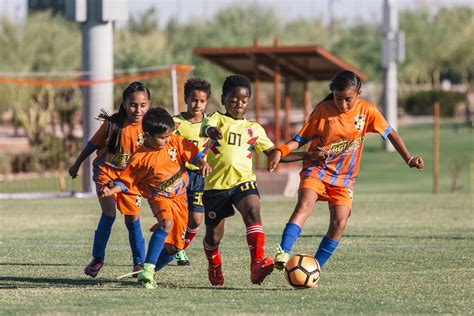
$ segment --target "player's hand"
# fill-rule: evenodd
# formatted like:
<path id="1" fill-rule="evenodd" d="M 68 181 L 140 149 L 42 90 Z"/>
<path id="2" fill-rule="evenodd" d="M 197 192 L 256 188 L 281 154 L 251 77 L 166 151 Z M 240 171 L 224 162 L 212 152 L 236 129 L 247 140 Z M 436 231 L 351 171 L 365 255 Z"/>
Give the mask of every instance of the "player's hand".
<path id="1" fill-rule="evenodd" d="M 418 170 L 422 170 L 424 167 L 424 162 L 422 158 L 418 156 L 415 156 L 411 158 L 410 159 L 408 162 L 409 167 L 412 168 L 417 168 Z"/>
<path id="2" fill-rule="evenodd" d="M 221 130 L 217 127 L 209 127 L 207 131 L 208 137 L 214 140 L 218 140 L 223 138 L 223 136 Z"/>
<path id="3" fill-rule="evenodd" d="M 202 160 L 199 168 L 200 172 L 201 175 L 205 177 L 209 175 L 212 170 L 212 169 L 208 163 L 206 161 Z"/>
<path id="4" fill-rule="evenodd" d="M 75 164 L 74 164 L 69 168 L 68 172 L 70 176 L 74 179 L 76 178 L 78 174 L 79 166 L 78 166 Z"/>
<path id="5" fill-rule="evenodd" d="M 329 154 L 324 148 L 318 147 L 317 150 L 313 151 L 308 151 L 306 155 L 305 156 L 305 160 L 314 160 L 312 161 L 324 160 L 328 158 L 329 156 Z"/>
<path id="6" fill-rule="evenodd" d="M 278 165 L 279 161 L 280 162 L 282 154 L 280 150 L 274 150 L 268 159 L 267 164 L 267 168 L 270 173 L 274 171 Z"/>
<path id="7" fill-rule="evenodd" d="M 104 186 L 100 189 L 99 194 L 100 192 L 100 197 L 103 198 L 111 196 L 114 194 L 111 189 L 111 188 L 107 186 Z"/>

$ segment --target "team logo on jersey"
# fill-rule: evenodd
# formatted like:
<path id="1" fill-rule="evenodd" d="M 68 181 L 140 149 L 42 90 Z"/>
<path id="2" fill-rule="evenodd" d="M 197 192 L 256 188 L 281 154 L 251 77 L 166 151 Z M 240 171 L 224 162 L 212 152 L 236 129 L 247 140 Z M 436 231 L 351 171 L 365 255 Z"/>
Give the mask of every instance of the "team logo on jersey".
<path id="1" fill-rule="evenodd" d="M 216 217 L 216 213 L 214 211 L 210 211 L 208 214 L 208 217 L 211 219 L 215 219 Z"/>
<path id="2" fill-rule="evenodd" d="M 248 127 L 247 132 L 250 137 L 253 137 L 253 130 L 250 128 L 249 129 Z"/>
<path id="3" fill-rule="evenodd" d="M 171 147 L 173 148 L 170 148 L 168 152 L 172 161 L 176 161 L 177 159 L 177 149 L 175 147 Z"/>
<path id="4" fill-rule="evenodd" d="M 137 144 L 139 147 L 143 145 L 144 141 L 144 137 L 143 134 L 140 134 L 138 135 Z"/>
<path id="5" fill-rule="evenodd" d="M 361 131 L 365 125 L 366 120 L 366 116 L 362 115 L 357 115 L 354 119 L 355 126 L 358 131 Z"/>

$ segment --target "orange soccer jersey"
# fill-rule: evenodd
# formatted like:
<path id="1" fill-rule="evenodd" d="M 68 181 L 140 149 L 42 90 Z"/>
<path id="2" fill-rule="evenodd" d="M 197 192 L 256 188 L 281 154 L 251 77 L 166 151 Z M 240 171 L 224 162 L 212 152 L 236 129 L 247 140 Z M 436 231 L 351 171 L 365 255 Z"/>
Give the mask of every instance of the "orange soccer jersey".
<path id="1" fill-rule="evenodd" d="M 303 127 L 293 139 L 301 144 L 311 142 L 309 151 L 316 150 L 323 148 L 329 153 L 329 157 L 324 161 L 305 161 L 300 175 L 302 179 L 313 177 L 332 185 L 341 187 L 352 188 L 359 170 L 359 166 L 364 144 L 364 137 L 367 132 L 376 132 L 386 138 L 392 129 L 382 115 L 374 105 L 362 99 L 358 99 L 352 108 L 347 113 L 339 113 L 332 100 L 324 101 L 317 106 Z"/>
<path id="2" fill-rule="evenodd" d="M 128 161 L 133 153 L 143 144 L 143 132 L 141 123 L 135 124 L 127 124 L 121 129 L 120 138 L 120 143 L 118 152 L 114 154 L 108 152 L 107 143 L 109 122 L 104 122 L 93 136 L 87 145 L 89 147 L 97 150 L 97 156 L 93 162 L 94 168 L 94 181 L 100 185 L 104 185 L 118 177 L 122 171 L 126 168 Z"/>
<path id="3" fill-rule="evenodd" d="M 204 156 L 191 141 L 179 136 L 172 136 L 164 149 L 156 150 L 145 147 L 140 148 L 131 158 L 127 167 L 118 179 L 113 182 L 122 188 L 122 192 L 117 196 L 117 206 L 123 215 L 138 215 L 140 211 L 141 195 L 147 198 L 156 218 L 172 218 L 174 222 L 173 230 L 168 236 L 166 242 L 173 244 L 181 250 L 184 245 L 182 238 L 187 225 L 187 213 L 186 190 L 188 179 L 184 162 L 194 163 Z"/>

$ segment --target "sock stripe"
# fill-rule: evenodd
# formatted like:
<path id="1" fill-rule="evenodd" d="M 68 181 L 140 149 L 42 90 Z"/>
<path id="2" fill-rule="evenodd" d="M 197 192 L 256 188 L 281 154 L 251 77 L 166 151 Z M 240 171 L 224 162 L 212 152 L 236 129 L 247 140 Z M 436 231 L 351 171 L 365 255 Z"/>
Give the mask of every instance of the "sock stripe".
<path id="1" fill-rule="evenodd" d="M 219 246 L 219 242 L 217 245 L 213 246 L 210 246 L 204 239 L 203 243 L 204 249 L 210 251 L 217 249 Z"/>
<path id="2" fill-rule="evenodd" d="M 262 225 L 249 225 L 251 226 L 247 226 L 246 230 L 246 234 L 248 235 L 254 233 L 263 233 L 263 229 Z"/>
<path id="3" fill-rule="evenodd" d="M 186 230 L 186 232 L 191 233 L 197 233 L 199 229 L 199 227 L 194 229 L 190 229 L 189 226 Z"/>

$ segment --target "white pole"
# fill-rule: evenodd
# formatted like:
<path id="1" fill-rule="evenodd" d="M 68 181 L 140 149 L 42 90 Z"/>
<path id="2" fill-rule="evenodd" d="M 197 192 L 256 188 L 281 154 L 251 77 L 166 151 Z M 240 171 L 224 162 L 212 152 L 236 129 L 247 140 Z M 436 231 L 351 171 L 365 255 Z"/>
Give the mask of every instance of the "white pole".
<path id="1" fill-rule="evenodd" d="M 383 11 L 383 58 L 382 63 L 384 71 L 384 91 L 383 96 L 384 114 L 390 126 L 396 130 L 398 129 L 397 106 L 397 43 L 398 21 L 397 0 L 384 0 Z M 390 151 L 396 151 L 389 141 L 385 140 L 384 145 L 385 150 Z"/>
<path id="2" fill-rule="evenodd" d="M 171 75 L 172 83 L 173 103 L 173 107 L 174 115 L 180 114 L 179 113 L 178 94 L 177 72 L 175 65 L 172 65 Z"/>
<path id="3" fill-rule="evenodd" d="M 85 77 L 89 80 L 113 80 L 113 27 L 112 22 L 103 22 L 98 19 L 97 8 L 93 1 L 89 0 L 87 8 L 87 20 L 82 26 L 82 37 L 83 41 L 82 54 L 83 70 L 90 74 Z M 87 142 L 93 135 L 100 125 L 100 121 L 96 120 L 99 110 L 103 109 L 110 113 L 113 111 L 113 82 L 89 85 L 84 88 L 84 102 L 83 115 L 84 141 Z M 92 179 L 92 163 L 93 155 L 84 161 L 83 168 L 83 192 L 95 192 L 95 188 Z"/>

